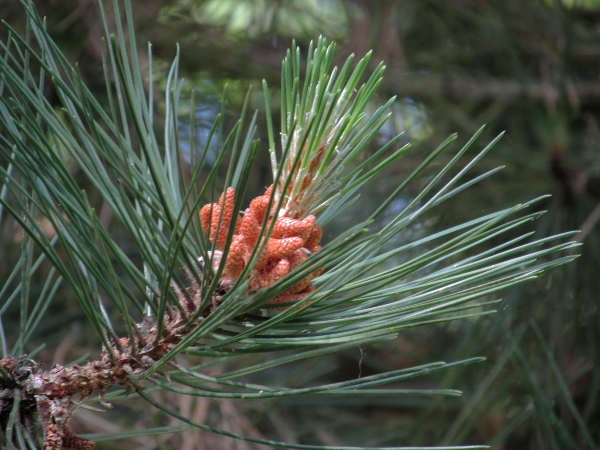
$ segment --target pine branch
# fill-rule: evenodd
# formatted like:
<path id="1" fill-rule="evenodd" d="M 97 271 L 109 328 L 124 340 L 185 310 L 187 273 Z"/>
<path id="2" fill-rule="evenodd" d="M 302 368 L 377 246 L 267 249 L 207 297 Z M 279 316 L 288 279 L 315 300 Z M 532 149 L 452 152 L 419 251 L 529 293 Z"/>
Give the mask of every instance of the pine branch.
<path id="1" fill-rule="evenodd" d="M 200 288 L 195 277 L 189 274 L 190 290 L 185 292 L 173 285 L 179 300 L 179 308 L 169 307 L 159 336 L 157 322 L 152 317 L 148 317 L 140 324 L 135 325 L 136 337 L 134 344 L 125 337 L 113 343 L 110 352 L 104 349 L 100 359 L 81 365 L 62 366 L 57 364 L 49 370 L 43 370 L 34 362 L 25 358 L 16 359 L 10 355 L 0 360 L 0 369 L 4 378 L 2 382 L 4 389 L 13 389 L 11 394 L 0 397 L 0 415 L 13 407 L 9 401 L 17 391 L 22 401 L 16 412 L 22 424 L 35 424 L 39 416 L 44 427 L 44 450 L 59 450 L 63 447 L 78 450 L 91 448 L 96 444 L 92 441 L 75 435 L 69 425 L 77 398 L 79 402 L 97 393 L 101 401 L 109 388 L 116 385 L 134 389 L 141 388 L 136 376 L 143 373 L 156 361 L 173 349 L 189 331 L 189 318 L 197 311 L 200 300 Z M 213 307 L 204 311 L 203 316 L 208 315 L 218 304 L 218 294 L 214 293 Z M 196 327 L 203 318 L 202 316 L 191 325 Z"/>
<path id="2" fill-rule="evenodd" d="M 301 51 L 293 47 L 282 70 L 281 143 L 275 143 L 275 126 L 267 107 L 268 147 L 274 184 L 243 208 L 253 163 L 262 145 L 254 139 L 258 117 L 245 112 L 229 134 L 221 136 L 216 162 L 207 170 L 200 164 L 187 181 L 183 175 L 176 122 L 180 86 L 176 59 L 167 77 L 164 138 L 155 135 L 153 112 L 135 52 L 135 39 L 125 33 L 122 21 L 133 30 L 132 7 L 126 2 L 123 18 L 115 0 L 116 33 L 109 34 L 105 9 L 100 9 L 106 26 L 105 65 L 109 104 L 108 112 L 88 89 L 45 30 L 30 1 L 23 2 L 31 27 L 23 38 L 12 30 L 0 57 L 0 128 L 0 151 L 10 166 L 0 168 L 5 187 L 0 202 L 29 238 L 21 261 L 21 343 L 0 361 L 2 390 L 0 415 L 7 443 L 44 438 L 44 449 L 90 448 L 94 442 L 76 436 L 69 426 L 77 401 L 97 395 L 101 403 L 109 387 L 122 386 L 164 411 L 192 425 L 226 435 L 232 434 L 182 417 L 146 396 L 145 384 L 182 394 L 224 398 L 268 398 L 297 395 L 459 395 L 457 390 L 372 389 L 391 382 L 481 360 L 477 358 L 406 368 L 346 382 L 305 388 L 262 386 L 231 379 L 298 360 L 330 353 L 350 345 L 392 339 L 403 329 L 488 314 L 486 297 L 533 278 L 575 257 L 558 255 L 573 248 L 569 233 L 538 240 L 512 233 L 540 214 L 526 213 L 531 202 L 489 214 L 387 250 L 391 242 L 438 205 L 496 172 L 497 168 L 468 180 L 467 175 L 501 137 L 497 137 L 457 171 L 456 166 L 475 144 L 479 131 L 442 167 L 438 168 L 410 203 L 378 231 L 369 230 L 390 205 L 457 137 L 447 139 L 366 219 L 357 221 L 321 248 L 322 226 L 345 208 L 361 187 L 406 152 L 408 146 L 397 147 L 397 136 L 361 163 L 356 158 L 387 120 L 393 98 L 367 117 L 366 110 L 383 76 L 382 64 L 361 84 L 370 55 L 355 64 L 352 57 L 339 69 L 333 65 L 334 46 L 321 39 L 309 49 L 305 74 L 301 73 Z M 104 345 L 97 360 L 44 370 L 24 354 L 26 338 L 37 322 L 27 317 L 34 242 L 74 294 Z M 141 265 L 120 248 L 69 169 L 75 165 L 110 207 L 139 250 Z M 203 370 L 250 353 L 265 353 L 285 349 L 298 351 L 211 378 Z M 191 370 L 173 362 L 175 357 L 187 354 L 206 358 Z M 49 79 L 64 113 L 57 111 L 45 98 L 45 81 Z M 38 223 L 40 215 L 51 223 L 56 239 L 46 238 Z M 108 310 L 119 311 L 123 328 L 112 326 Z M 292 448 L 318 448 L 256 439 L 263 444 Z M 403 262 L 386 268 L 386 260 L 405 254 Z M 50 299 L 40 299 L 35 311 L 43 311 Z M 210 141 L 197 158 L 205 163 Z M 233 162 L 221 170 L 227 152 Z M 216 136 L 220 121 L 210 131 Z"/>

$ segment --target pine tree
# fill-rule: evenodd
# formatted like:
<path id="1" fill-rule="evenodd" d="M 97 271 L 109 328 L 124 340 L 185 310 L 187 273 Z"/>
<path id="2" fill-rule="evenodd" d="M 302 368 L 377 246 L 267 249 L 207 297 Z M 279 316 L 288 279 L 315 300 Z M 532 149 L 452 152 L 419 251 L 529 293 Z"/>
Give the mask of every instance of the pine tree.
<path id="1" fill-rule="evenodd" d="M 351 56 L 342 67 L 333 67 L 334 45 L 322 38 L 309 48 L 303 64 L 301 50 L 293 45 L 282 65 L 281 122 L 277 127 L 270 112 L 270 93 L 264 84 L 268 142 L 256 140 L 258 113 L 245 111 L 231 131 L 224 131 L 222 116 L 211 128 L 209 141 L 186 166 L 179 149 L 177 119 L 181 87 L 175 59 L 168 76 L 163 136 L 155 132 L 152 69 L 143 74 L 136 57 L 134 34 L 125 33 L 116 1 L 117 31 L 111 36 L 105 16 L 104 65 L 108 106 L 101 104 L 45 30 L 30 1 L 22 3 L 29 19 L 25 37 L 10 29 L 0 57 L 0 143 L 2 154 L 2 221 L 14 220 L 22 230 L 21 254 L 2 290 L 2 312 L 13 306 L 19 310 L 18 336 L 0 334 L 2 346 L 0 415 L 6 448 L 92 448 L 94 441 L 77 435 L 69 425 L 82 399 L 107 407 L 127 393 L 193 426 L 249 441 L 285 448 L 326 448 L 240 436 L 184 417 L 150 395 L 155 390 L 213 398 L 267 399 L 294 396 L 331 396 L 460 395 L 453 389 L 402 390 L 384 385 L 482 360 L 481 356 L 452 362 L 435 362 L 335 383 L 295 388 L 246 382 L 245 375 L 360 345 L 392 339 L 405 329 L 489 314 L 498 292 L 575 258 L 564 252 L 575 245 L 565 241 L 571 232 L 534 241 L 526 230 L 514 237 L 515 230 L 541 215 L 527 210 L 535 201 L 500 210 L 390 249 L 389 244 L 433 208 L 500 170 L 496 168 L 470 178 L 470 171 L 498 141 L 497 137 L 456 171 L 457 162 L 466 160 L 481 131 L 475 134 L 441 167 L 430 168 L 440 154 L 451 151 L 455 134 L 430 153 L 381 205 L 322 244 L 322 230 L 357 198 L 363 186 L 409 151 L 397 135 L 366 159 L 360 156 L 389 118 L 393 98 L 371 113 L 368 107 L 385 71 L 382 64 L 366 76 L 369 54 L 357 62 Z M 52 305 L 60 285 L 72 292 L 103 345 L 87 361 L 47 368 L 28 346 L 28 339 Z M 72 170 L 75 166 L 128 232 L 140 259 L 121 249 Z M 379 230 L 373 224 L 417 177 L 429 170 L 432 176 L 409 203 Z M 273 185 L 246 203 L 254 161 L 265 156 L 270 157 Z M 273 358 L 211 377 L 205 370 L 246 356 L 275 352 Z M 39 293 L 31 289 L 32 279 L 45 260 L 52 266 Z M 131 6 L 125 4 L 124 23 L 133 30 Z M 386 260 L 406 254 L 403 264 L 387 268 Z M 215 162 L 207 162 L 212 143 L 219 145 Z M 194 363 L 190 368 L 175 358 L 187 354 Z M 51 224 L 52 236 L 42 230 L 42 222 Z M 58 107 L 48 100 L 48 88 L 54 93 Z M 162 432 L 176 431 L 178 427 L 165 427 Z"/>

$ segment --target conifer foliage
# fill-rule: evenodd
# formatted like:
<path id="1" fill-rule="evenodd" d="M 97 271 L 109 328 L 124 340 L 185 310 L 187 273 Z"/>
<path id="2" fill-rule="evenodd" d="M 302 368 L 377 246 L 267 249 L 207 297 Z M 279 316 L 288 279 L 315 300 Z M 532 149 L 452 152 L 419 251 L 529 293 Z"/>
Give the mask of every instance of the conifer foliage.
<path id="1" fill-rule="evenodd" d="M 101 104 L 47 33 L 31 2 L 23 1 L 29 28 L 23 36 L 9 28 L 9 39 L 1 44 L 0 81 L 1 221 L 13 220 L 22 230 L 21 255 L 3 289 L 2 311 L 15 307 L 21 318 L 17 336 L 0 334 L 3 353 L 0 363 L 0 418 L 6 448 L 82 449 L 94 447 L 94 441 L 77 435 L 69 425 L 80 401 L 94 399 L 103 408 L 125 391 L 191 425 L 233 437 L 284 448 L 324 448 L 241 436 L 182 416 L 154 399 L 149 391 L 159 389 L 192 396 L 265 399 L 287 396 L 319 395 L 326 396 L 459 395 L 458 390 L 403 390 L 383 387 L 388 383 L 482 360 L 478 358 L 408 367 L 344 382 L 300 387 L 261 385 L 245 381 L 245 375 L 358 345 L 392 339 L 404 329 L 490 313 L 495 293 L 573 259 L 563 251 L 572 247 L 567 234 L 539 240 L 515 231 L 540 214 L 527 211 L 532 202 L 493 212 L 390 250 L 388 244 L 437 205 L 494 173 L 498 168 L 470 178 L 468 172 L 493 146 L 495 139 L 456 171 L 455 165 L 474 144 L 479 132 L 434 173 L 408 205 L 380 229 L 374 229 L 375 219 L 457 139 L 454 135 L 444 142 L 381 204 L 346 230 L 330 230 L 333 237 L 322 245 L 323 227 L 357 197 L 362 186 L 408 151 L 397 136 L 365 158 L 365 148 L 387 121 L 393 98 L 375 110 L 368 108 L 385 69 L 379 64 L 367 77 L 369 56 L 334 67 L 335 46 L 320 38 L 304 55 L 294 46 L 282 64 L 281 123 L 276 127 L 269 108 L 270 94 L 264 85 L 268 142 L 256 141 L 257 113 L 243 115 L 230 132 L 223 132 L 220 117 L 209 133 L 220 148 L 215 162 L 208 163 L 209 146 L 195 150 L 195 158 L 187 169 L 179 150 L 176 120 L 181 87 L 175 59 L 167 80 L 163 134 L 155 132 L 152 68 L 142 73 L 135 52 L 133 29 L 131 6 L 114 1 L 117 30 L 106 29 L 104 64 L 108 105 Z M 28 346 L 28 337 L 43 318 L 59 285 L 69 287 L 103 344 L 87 362 L 48 368 Z M 73 167 L 109 206 L 135 245 L 139 259 L 124 251 L 100 218 Z M 273 174 L 272 186 L 244 207 L 254 159 L 270 158 Z M 206 368 L 257 353 L 273 354 L 268 363 L 251 363 L 243 369 L 209 376 Z M 42 261 L 53 266 L 37 298 L 29 286 Z M 388 268 L 386 260 L 407 254 L 402 264 Z M 187 354 L 196 365 L 185 367 L 174 359 Z M 42 220 L 52 225 L 50 235 L 42 227 Z"/>

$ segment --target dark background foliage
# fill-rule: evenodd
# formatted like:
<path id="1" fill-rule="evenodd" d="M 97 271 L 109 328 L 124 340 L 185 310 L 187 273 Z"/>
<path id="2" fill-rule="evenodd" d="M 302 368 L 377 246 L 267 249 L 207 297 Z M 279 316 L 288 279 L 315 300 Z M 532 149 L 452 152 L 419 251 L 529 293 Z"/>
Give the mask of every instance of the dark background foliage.
<path id="1" fill-rule="evenodd" d="M 573 229 L 583 230 L 576 238 L 584 243 L 582 257 L 535 282 L 510 289 L 496 314 L 472 322 L 464 321 L 416 330 L 384 345 L 348 351 L 311 366 L 286 366 L 271 372 L 272 381 L 282 384 L 313 379 L 345 379 L 411 364 L 481 355 L 488 357 L 486 362 L 427 379 L 432 386 L 463 389 L 464 396 L 455 400 L 395 399 L 357 402 L 290 399 L 276 403 L 251 404 L 167 396 L 166 400 L 194 418 L 243 433 L 301 442 L 346 443 L 359 434 L 361 443 L 376 445 L 418 445 L 486 443 L 497 449 L 597 448 L 600 441 L 600 314 L 598 306 L 600 289 L 600 150 L 600 1 L 502 0 L 312 0 L 133 0 L 136 31 L 143 66 L 148 57 L 147 41 L 151 42 L 158 88 L 164 83 L 167 65 L 175 56 L 179 44 L 181 74 L 196 93 L 196 140 L 219 111 L 225 84 L 227 113 L 233 120 L 239 112 L 247 89 L 265 79 L 277 90 L 282 59 L 293 38 L 303 47 L 322 34 L 338 42 L 338 60 L 373 49 L 373 65 L 384 59 L 388 69 L 378 94 L 382 100 L 396 95 L 395 114 L 380 140 L 403 130 L 416 147 L 377 182 L 355 207 L 358 212 L 392 191 L 404 174 L 449 134 L 457 130 L 464 140 L 486 122 L 485 139 L 507 129 L 507 134 L 480 166 L 480 170 L 506 164 L 506 170 L 462 194 L 412 231 L 423 234 L 492 209 L 552 193 L 539 207 L 549 212 L 533 225 L 542 236 Z M 46 16 L 49 30 L 82 72 L 87 84 L 104 95 L 100 45 L 102 29 L 95 0 L 38 0 L 39 13 Z M 76 302 L 65 293 L 31 342 L 46 342 L 45 361 L 62 363 L 95 351 L 96 339 L 88 332 Z M 78 413 L 79 427 L 94 433 L 163 424 L 164 418 L 132 407 L 107 414 Z M 132 439 L 134 448 L 249 448 L 253 446 L 197 431 L 175 436 Z M 0 17 L 18 29 L 24 24 L 21 6 L 14 0 L 0 0 Z M 2 232 L 2 256 L 8 262 L 18 250 L 19 233 L 7 227 Z M 267 167 L 256 170 L 256 193 L 269 184 Z M 182 150 L 191 132 L 187 113 L 181 119 Z M 120 232 L 107 209 L 103 218 L 117 236 Z M 350 213 L 335 226 L 344 226 L 351 220 Z M 262 107 L 258 93 L 250 106 Z M 11 267 L 0 267 L 3 278 Z M 157 91 L 157 110 L 163 106 Z"/>

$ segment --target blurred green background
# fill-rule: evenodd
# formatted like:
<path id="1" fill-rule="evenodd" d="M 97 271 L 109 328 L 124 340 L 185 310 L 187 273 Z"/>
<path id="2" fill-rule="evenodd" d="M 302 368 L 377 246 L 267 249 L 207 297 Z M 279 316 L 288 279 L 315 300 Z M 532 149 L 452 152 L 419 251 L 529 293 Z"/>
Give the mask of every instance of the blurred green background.
<path id="1" fill-rule="evenodd" d="M 189 155 L 191 137 L 201 143 L 224 101 L 226 118 L 232 123 L 238 117 L 248 87 L 255 87 L 250 107 L 263 109 L 260 81 L 265 78 L 273 90 L 272 106 L 276 104 L 282 58 L 294 39 L 302 48 L 321 34 L 337 42 L 337 60 L 373 49 L 372 68 L 383 59 L 388 67 L 378 95 L 382 102 L 397 95 L 393 118 L 378 138 L 382 141 L 403 130 L 414 148 L 373 184 L 348 214 L 326 228 L 326 236 L 351 223 L 353 216 L 371 211 L 426 154 L 455 130 L 463 143 L 482 125 L 488 124 L 479 148 L 505 129 L 506 135 L 477 169 L 481 172 L 505 164 L 504 171 L 458 196 L 398 239 L 404 240 L 545 194 L 553 194 L 536 206 L 549 212 L 531 225 L 538 237 L 579 228 L 582 255 L 576 262 L 507 292 L 496 314 L 474 321 L 462 321 L 405 332 L 397 340 L 259 374 L 261 383 L 287 384 L 339 380 L 436 360 L 451 361 L 472 356 L 487 356 L 487 362 L 406 383 L 406 387 L 460 388 L 465 394 L 458 399 L 403 398 L 346 400 L 307 398 L 264 403 L 203 400 L 165 395 L 164 401 L 198 421 L 240 433 L 280 440 L 327 445 L 443 445 L 488 444 L 495 449 L 592 449 L 600 447 L 600 51 L 600 0 L 501 0 L 132 0 L 140 56 L 145 66 L 151 41 L 157 112 L 165 106 L 161 96 L 169 66 L 179 47 L 180 73 L 187 81 L 181 105 L 180 131 L 182 152 Z M 82 73 L 87 84 L 104 96 L 101 51 L 102 26 L 95 0 L 37 0 L 40 13 L 46 16 L 49 30 Z M 75 302 L 64 292 L 57 308 L 49 313 L 34 340 L 47 343 L 42 359 L 63 364 L 88 353 L 95 357 L 97 344 Z M 164 425 L 173 421 L 132 402 L 105 414 L 78 411 L 75 430 L 96 433 Z M 98 448 L 252 449 L 259 446 L 194 430 L 182 434 L 99 443 Z M 24 16 L 17 0 L 0 0 L 0 18 L 23 30 Z M 19 250 L 17 230 L 4 226 L 1 245 L 7 261 Z M 256 167 L 255 195 L 271 183 L 266 151 L 263 166 Z M 118 235 L 120 226 L 98 199 L 103 221 Z M 194 91 L 196 106 L 185 100 Z M 403 208 L 402 197 L 390 206 Z M 0 268 L 1 277 L 11 268 Z"/>

